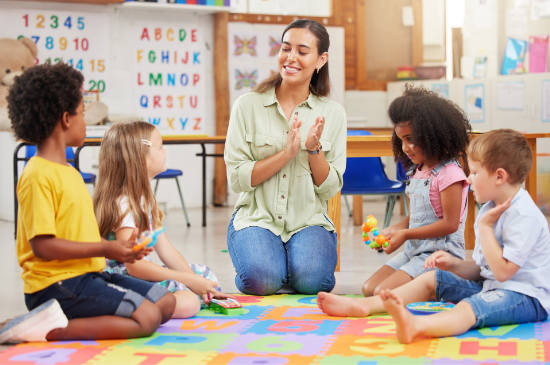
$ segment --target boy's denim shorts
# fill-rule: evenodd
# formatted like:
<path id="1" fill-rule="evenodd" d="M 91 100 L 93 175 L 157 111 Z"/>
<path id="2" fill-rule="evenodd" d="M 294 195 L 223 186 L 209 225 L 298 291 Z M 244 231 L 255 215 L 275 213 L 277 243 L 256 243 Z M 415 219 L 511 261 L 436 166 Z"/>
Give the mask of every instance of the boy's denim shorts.
<path id="1" fill-rule="evenodd" d="M 476 322 L 472 328 L 476 328 L 541 321 L 545 320 L 548 315 L 537 299 L 514 291 L 503 289 L 495 289 L 483 292 L 482 293 L 483 281 L 473 281 L 464 279 L 452 273 L 441 270 L 436 270 L 436 299 L 450 302 L 457 303 L 463 300 L 470 304 L 476 316 Z"/>
<path id="2" fill-rule="evenodd" d="M 30 294 L 25 294 L 25 301 L 27 308 L 31 310 L 50 299 L 54 298 L 58 301 L 66 316 L 70 319 L 74 318 L 91 317 L 106 315 L 112 315 L 124 317 L 130 317 L 145 299 L 155 303 L 170 291 L 158 284 L 146 281 L 128 276 L 103 272 L 94 272 L 57 282 L 40 291 Z"/>
<path id="3" fill-rule="evenodd" d="M 387 261 L 385 265 L 390 267 L 395 270 L 399 270 L 403 271 L 413 278 L 415 278 L 425 272 L 433 270 L 424 268 L 424 263 L 427 258 L 433 253 L 430 252 L 421 253 L 411 257 L 407 256 L 404 252 L 400 252 Z"/>

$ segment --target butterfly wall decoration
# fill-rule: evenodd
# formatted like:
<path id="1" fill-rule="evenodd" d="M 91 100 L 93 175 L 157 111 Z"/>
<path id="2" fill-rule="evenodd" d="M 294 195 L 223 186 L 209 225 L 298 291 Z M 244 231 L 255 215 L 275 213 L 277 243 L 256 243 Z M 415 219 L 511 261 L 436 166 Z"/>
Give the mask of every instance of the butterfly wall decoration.
<path id="1" fill-rule="evenodd" d="M 275 38 L 271 36 L 269 36 L 269 45 L 270 49 L 269 54 L 270 57 L 277 55 L 281 46 L 281 42 L 279 41 Z"/>
<path id="2" fill-rule="evenodd" d="M 257 39 L 256 35 L 251 38 L 240 37 L 235 34 L 234 39 L 235 48 L 234 55 L 238 56 L 246 54 L 253 56 L 257 56 L 256 46 L 257 44 Z"/>
<path id="3" fill-rule="evenodd" d="M 238 90 L 245 88 L 253 88 L 256 86 L 258 77 L 258 70 L 254 70 L 250 72 L 243 71 L 242 73 L 239 69 L 235 69 L 235 78 L 236 80 L 235 85 L 235 89 Z"/>

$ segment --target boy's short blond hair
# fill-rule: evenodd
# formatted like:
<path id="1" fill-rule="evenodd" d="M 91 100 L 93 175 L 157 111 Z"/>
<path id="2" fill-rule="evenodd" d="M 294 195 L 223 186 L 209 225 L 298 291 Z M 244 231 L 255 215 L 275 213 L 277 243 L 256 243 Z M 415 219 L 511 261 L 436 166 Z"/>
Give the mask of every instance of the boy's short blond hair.
<path id="1" fill-rule="evenodd" d="M 495 172 L 499 168 L 506 170 L 510 177 L 509 182 L 512 184 L 521 183 L 525 180 L 529 173 L 532 165 L 532 151 L 525 137 L 520 133 L 511 129 L 498 129 L 480 135 L 473 138 L 468 147 L 468 158 L 478 162 L 491 173 Z"/>

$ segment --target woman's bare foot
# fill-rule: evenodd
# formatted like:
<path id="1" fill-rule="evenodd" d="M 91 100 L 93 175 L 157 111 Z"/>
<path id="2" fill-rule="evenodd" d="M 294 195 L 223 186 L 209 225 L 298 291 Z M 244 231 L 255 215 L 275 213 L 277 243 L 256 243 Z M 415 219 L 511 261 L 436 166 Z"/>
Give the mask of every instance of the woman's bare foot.
<path id="1" fill-rule="evenodd" d="M 367 307 L 363 302 L 364 298 L 353 298 L 336 295 L 324 292 L 319 292 L 317 298 L 318 307 L 325 313 L 331 316 L 339 316 L 343 317 L 347 316 L 354 317 L 364 317 L 369 315 L 369 311 Z"/>
<path id="2" fill-rule="evenodd" d="M 386 309 L 387 313 L 391 315 L 396 324 L 396 331 L 399 342 L 404 343 L 411 343 L 419 334 L 415 324 L 416 321 L 415 316 L 410 313 L 405 307 L 401 298 L 390 290 L 386 289 L 381 291 L 379 294 L 383 302 L 384 308 Z"/>

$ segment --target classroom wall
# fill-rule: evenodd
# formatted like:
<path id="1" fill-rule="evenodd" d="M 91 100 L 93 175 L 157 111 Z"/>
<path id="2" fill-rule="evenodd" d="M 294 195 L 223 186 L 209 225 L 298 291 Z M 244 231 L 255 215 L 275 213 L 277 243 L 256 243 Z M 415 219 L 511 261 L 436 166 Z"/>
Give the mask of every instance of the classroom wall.
<path id="1" fill-rule="evenodd" d="M 462 76 L 466 78 L 472 77 L 473 72 L 474 58 L 483 56 L 487 57 L 487 77 L 495 77 L 500 69 L 499 34 L 503 33 L 503 27 L 502 17 L 503 8 L 500 4 L 501 0 L 488 0 L 484 1 L 474 0 L 465 0 L 465 9 L 464 24 L 462 28 L 463 42 Z"/>
<path id="2" fill-rule="evenodd" d="M 456 79 L 449 82 L 444 80 L 427 80 L 410 82 L 396 82 L 388 83 L 387 100 L 386 108 L 397 97 L 401 95 L 407 83 L 424 87 L 430 90 L 436 91 L 452 100 L 465 111 L 469 118 L 473 129 L 483 131 L 500 128 L 511 128 L 527 133 L 546 132 L 550 131 L 550 91 L 546 91 L 546 102 L 543 98 L 543 87 L 550 88 L 550 72 L 540 74 L 530 74 L 502 76 L 480 80 L 474 80 Z"/>
<path id="3" fill-rule="evenodd" d="M 474 59 L 481 56 L 487 56 L 487 77 L 495 77 L 500 74 L 501 63 L 505 53 L 507 38 L 511 37 L 525 40 L 534 35 L 548 35 L 550 31 L 550 7 L 547 1 L 521 0 L 486 0 L 482 1 L 476 0 L 465 0 L 465 13 L 463 31 L 463 69 L 463 76 L 467 78 L 472 76 L 472 71 Z M 548 71 L 550 69 L 550 56 L 547 60 Z"/>

